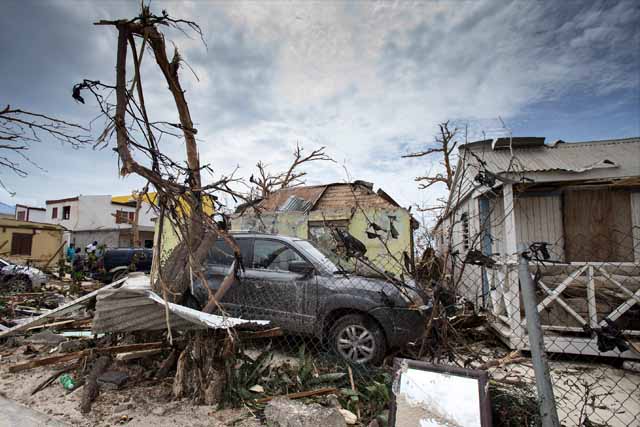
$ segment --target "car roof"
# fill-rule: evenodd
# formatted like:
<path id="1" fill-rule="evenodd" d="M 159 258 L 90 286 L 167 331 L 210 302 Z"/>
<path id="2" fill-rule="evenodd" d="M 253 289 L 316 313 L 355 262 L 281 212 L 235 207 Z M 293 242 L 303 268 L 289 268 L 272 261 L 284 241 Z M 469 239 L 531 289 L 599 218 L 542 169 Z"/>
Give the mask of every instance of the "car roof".
<path id="1" fill-rule="evenodd" d="M 270 234 L 257 232 L 233 231 L 230 234 L 235 238 L 263 238 L 279 240 L 291 243 L 303 240 L 303 239 L 282 235 L 276 234 Z"/>

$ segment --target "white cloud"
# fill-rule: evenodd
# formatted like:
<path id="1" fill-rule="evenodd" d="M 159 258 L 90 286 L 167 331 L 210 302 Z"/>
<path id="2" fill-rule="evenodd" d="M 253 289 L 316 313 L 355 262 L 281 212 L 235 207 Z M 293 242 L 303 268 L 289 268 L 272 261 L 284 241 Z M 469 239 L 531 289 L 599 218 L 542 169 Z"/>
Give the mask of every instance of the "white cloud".
<path id="1" fill-rule="evenodd" d="M 345 180 L 344 164 L 353 178 L 373 181 L 403 204 L 433 201 L 443 190 L 419 191 L 412 178 L 437 165 L 429 159 L 405 160 L 399 156 L 433 140 L 437 123 L 447 119 L 468 119 L 475 134 L 499 115 L 508 120 L 527 120 L 519 115 L 537 101 L 555 102 L 577 87 L 584 93 L 609 94 L 620 89 L 638 91 L 639 47 L 639 9 L 631 0 L 608 7 L 608 3 L 487 2 L 477 1 L 436 2 L 399 0 L 391 2 L 280 2 L 152 3 L 153 9 L 200 22 L 209 48 L 196 37 L 189 39 L 174 30 L 169 34 L 200 79 L 198 83 L 186 67 L 181 75 L 201 143 L 201 160 L 220 172 L 229 172 L 240 164 L 240 174 L 247 178 L 258 159 L 281 169 L 289 162 L 296 141 L 310 150 L 325 145 L 338 164 L 318 164 L 308 169 L 310 183 Z M 75 37 L 90 37 L 95 50 L 83 53 L 112 75 L 115 43 L 114 31 L 89 26 L 96 19 L 130 16 L 138 3 L 61 3 L 57 3 L 76 20 L 86 20 L 90 31 L 84 28 Z M 149 55 L 145 60 L 144 85 L 148 105 L 155 119 L 177 120 L 170 96 Z M 177 156 L 182 157 L 180 142 L 165 145 Z"/>

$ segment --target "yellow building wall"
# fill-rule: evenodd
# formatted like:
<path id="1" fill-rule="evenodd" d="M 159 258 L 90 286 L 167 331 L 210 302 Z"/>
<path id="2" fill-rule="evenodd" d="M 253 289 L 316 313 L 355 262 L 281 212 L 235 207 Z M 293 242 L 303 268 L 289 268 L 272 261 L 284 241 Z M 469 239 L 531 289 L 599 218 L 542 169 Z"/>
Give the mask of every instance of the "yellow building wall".
<path id="1" fill-rule="evenodd" d="M 362 210 L 349 208 L 320 211 L 313 211 L 309 213 L 292 212 L 272 213 L 262 213 L 259 219 L 251 214 L 232 219 L 232 231 L 252 231 L 270 234 L 278 234 L 306 239 L 311 239 L 308 223 L 319 224 L 325 221 L 339 221 L 348 224 L 348 232 L 366 245 L 367 249 L 366 256 L 380 268 L 398 274 L 403 273 L 402 254 L 404 250 L 411 257 L 412 243 L 411 216 L 404 208 L 366 208 Z M 368 222 L 373 222 L 385 230 L 378 232 L 382 237 L 382 241 L 377 238 L 370 239 L 366 231 L 373 231 Z M 393 224 L 399 235 L 394 239 L 389 231 L 390 217 L 395 218 Z"/>
<path id="2" fill-rule="evenodd" d="M 8 227 L 0 224 L 0 245 L 3 245 L 0 251 L 0 255 L 10 261 L 20 264 L 24 264 L 29 263 L 35 266 L 42 266 L 56 254 L 55 258 L 51 262 L 48 266 L 55 266 L 58 260 L 62 255 L 62 251 L 56 253 L 62 244 L 62 229 L 56 230 L 36 229 L 23 226 L 19 227 Z M 35 232 L 32 241 L 32 248 L 31 255 L 11 255 L 11 249 L 12 237 L 13 233 L 31 234 Z"/>
<path id="3" fill-rule="evenodd" d="M 412 234 L 410 213 L 403 209 L 365 208 L 364 212 L 359 210 L 355 212 L 349 223 L 348 232 L 366 245 L 367 249 L 366 256 L 378 267 L 397 274 L 403 273 L 403 255 L 404 250 L 411 257 L 411 238 Z M 375 232 L 369 225 L 371 221 L 385 230 L 376 232 L 383 238 L 369 238 L 366 231 Z M 396 217 L 392 224 L 398 233 L 397 238 L 393 238 L 389 231 L 391 218 Z"/>

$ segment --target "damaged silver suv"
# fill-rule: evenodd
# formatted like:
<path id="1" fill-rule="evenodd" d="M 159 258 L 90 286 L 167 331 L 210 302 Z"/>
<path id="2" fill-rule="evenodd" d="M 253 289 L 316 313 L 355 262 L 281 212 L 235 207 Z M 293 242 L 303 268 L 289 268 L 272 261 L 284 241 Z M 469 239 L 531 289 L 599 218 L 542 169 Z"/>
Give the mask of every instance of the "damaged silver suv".
<path id="1" fill-rule="evenodd" d="M 337 266 L 308 241 L 284 236 L 253 233 L 239 233 L 234 236 L 240 248 L 245 269 L 239 272 L 240 281 L 230 288 L 221 301 L 222 308 L 231 315 L 244 318 L 269 320 L 289 333 L 299 335 L 313 335 L 327 342 L 338 355 L 355 363 L 380 363 L 389 349 L 401 347 L 420 337 L 424 330 L 425 314 L 430 308 L 414 286 L 395 281 L 351 275 Z M 220 286 L 234 259 L 232 250 L 223 240 L 219 240 L 210 251 L 204 267 L 204 273 L 208 286 L 214 291 Z M 200 281 L 195 281 L 191 290 L 192 297 L 189 305 L 205 305 L 209 292 Z"/>

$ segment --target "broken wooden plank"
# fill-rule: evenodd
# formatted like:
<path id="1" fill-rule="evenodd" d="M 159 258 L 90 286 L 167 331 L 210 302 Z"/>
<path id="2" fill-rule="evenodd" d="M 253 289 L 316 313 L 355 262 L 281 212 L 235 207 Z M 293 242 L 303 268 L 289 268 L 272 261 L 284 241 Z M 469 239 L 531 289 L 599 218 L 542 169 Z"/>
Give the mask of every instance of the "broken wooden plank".
<path id="1" fill-rule="evenodd" d="M 31 393 L 32 396 L 43 389 L 47 387 L 58 378 L 62 374 L 70 371 L 79 365 L 76 363 L 55 372 L 44 381 L 39 384 Z"/>
<path id="2" fill-rule="evenodd" d="M 267 397 L 255 400 L 256 403 L 266 403 L 277 397 L 285 397 L 291 399 L 296 399 L 314 396 L 329 394 L 333 393 L 337 393 L 338 389 L 336 388 L 328 388 L 323 388 L 312 390 L 287 394 L 286 395 L 274 396 Z"/>
<path id="3" fill-rule="evenodd" d="M 244 339 L 265 338 L 272 337 L 282 336 L 284 333 L 281 328 L 277 327 L 261 331 L 249 332 L 242 332 L 239 338 Z"/>
<path id="4" fill-rule="evenodd" d="M 116 360 L 121 361 L 125 361 L 143 358 L 146 357 L 158 354 L 163 351 L 163 348 L 159 348 L 155 349 L 151 349 L 135 351 L 123 353 L 116 354 Z"/>
<path id="5" fill-rule="evenodd" d="M 30 327 L 26 330 L 30 331 L 43 328 L 48 328 L 73 324 L 77 320 L 71 319 L 69 320 L 61 321 L 49 323 L 41 325 Z"/>
<path id="6" fill-rule="evenodd" d="M 108 353 L 113 354 L 131 352 L 140 350 L 161 349 L 166 344 L 162 342 L 151 342 L 153 343 L 132 344 L 128 345 L 116 346 L 101 348 L 88 349 L 62 355 L 51 356 L 15 364 L 9 367 L 9 372 L 13 373 L 41 366 L 51 365 L 77 359 L 90 355 L 92 352 L 99 353 Z"/>
<path id="7" fill-rule="evenodd" d="M 124 278 L 119 280 L 81 297 L 69 303 L 59 307 L 37 317 L 30 321 L 13 327 L 0 333 L 0 338 L 6 337 L 26 330 L 32 327 L 43 323 L 47 323 L 51 317 L 65 314 L 74 311 L 84 304 L 95 298 L 100 291 L 107 289 L 116 288 L 122 285 L 126 278 Z"/>

